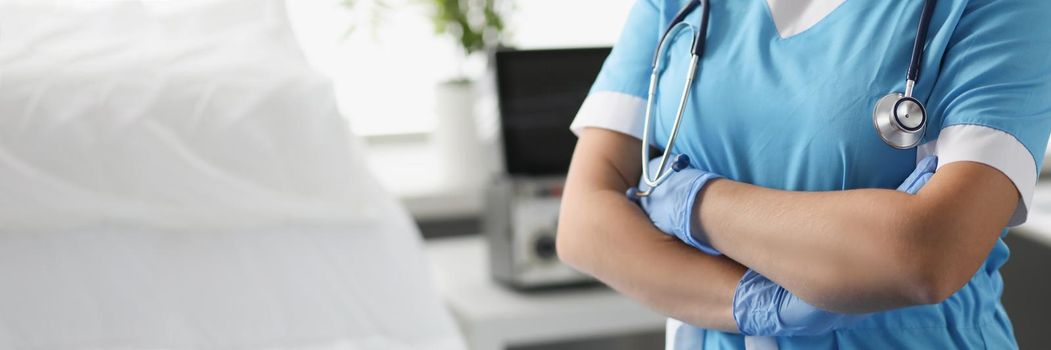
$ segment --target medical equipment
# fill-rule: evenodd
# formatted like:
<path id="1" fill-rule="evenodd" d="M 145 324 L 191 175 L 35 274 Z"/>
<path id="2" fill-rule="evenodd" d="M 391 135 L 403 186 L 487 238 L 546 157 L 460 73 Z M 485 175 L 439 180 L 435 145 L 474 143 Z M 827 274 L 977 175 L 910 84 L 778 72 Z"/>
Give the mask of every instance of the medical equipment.
<path id="1" fill-rule="evenodd" d="M 700 58 L 703 54 L 705 40 L 707 32 L 707 22 L 709 14 L 708 0 L 693 0 L 688 3 L 674 18 L 658 42 L 658 46 L 653 59 L 651 76 L 648 90 L 643 133 L 642 152 L 642 179 L 649 188 L 643 192 L 636 188 L 629 189 L 629 198 L 636 198 L 648 196 L 651 190 L 665 180 L 670 173 L 666 171 L 668 157 L 671 153 L 671 148 L 676 138 L 695 76 Z M 694 29 L 684 22 L 686 16 L 700 5 L 702 11 L 699 21 L 698 29 L 694 34 L 694 40 L 691 50 L 691 60 L 684 87 L 677 110 L 676 117 L 659 162 L 656 175 L 652 179 L 648 168 L 650 143 L 649 143 L 651 119 L 661 67 L 661 58 L 665 49 L 664 44 L 669 35 L 677 30 L 678 26 L 685 25 L 693 33 Z M 680 154 L 673 160 L 672 169 L 678 171 L 686 168 L 689 164 L 688 155 Z"/>
<path id="2" fill-rule="evenodd" d="M 549 287 L 595 283 L 594 279 L 562 263 L 556 252 L 556 237 L 558 217 L 564 178 L 551 176 L 540 178 L 500 177 L 486 189 L 486 198 L 482 222 L 489 248 L 489 272 L 494 281 L 516 290 L 534 290 Z"/>
<path id="3" fill-rule="evenodd" d="M 925 132 L 927 121 L 926 110 L 922 102 L 913 97 L 913 91 L 921 70 L 924 46 L 930 21 L 937 0 L 926 0 L 922 10 L 907 75 L 904 94 L 895 92 L 886 95 L 877 102 L 873 112 L 873 123 L 879 136 L 890 146 L 900 149 L 908 149 L 917 146 Z"/>
<path id="4" fill-rule="evenodd" d="M 641 154 L 642 172 L 642 182 L 648 187 L 645 191 L 635 186 L 627 191 L 627 195 L 634 200 L 648 196 L 653 189 L 664 181 L 671 172 L 681 170 L 689 166 L 690 161 L 688 156 L 684 154 L 676 155 L 671 163 L 669 172 L 668 162 L 672 147 L 677 136 L 700 59 L 703 54 L 709 14 L 708 0 L 693 0 L 683 7 L 672 20 L 658 42 L 657 49 L 654 55 L 647 97 Z M 923 103 L 913 97 L 913 91 L 920 72 L 926 38 L 936 0 L 926 0 L 921 15 L 908 69 L 904 93 L 893 92 L 878 100 L 873 112 L 873 123 L 879 137 L 890 146 L 899 149 L 907 149 L 915 147 L 923 137 L 927 125 L 926 111 Z M 690 62 L 684 87 L 678 105 L 676 115 L 656 171 L 652 176 L 648 164 L 650 157 L 649 153 L 651 128 L 656 91 L 660 77 L 661 65 L 667 39 L 672 34 L 678 31 L 681 25 L 691 30 L 694 36 Z M 687 15 L 699 6 L 702 10 L 696 30 L 684 22 Z"/>
<path id="5" fill-rule="evenodd" d="M 482 221 L 489 245 L 490 273 L 495 281 L 515 289 L 525 290 L 556 286 L 595 283 L 594 279 L 562 263 L 557 257 L 555 245 L 561 195 L 576 140 L 569 127 L 575 113 L 586 97 L 591 85 L 610 53 L 610 48 L 586 48 L 582 49 L 504 50 L 496 52 L 494 64 L 500 117 L 503 156 L 506 171 L 487 186 Z"/>

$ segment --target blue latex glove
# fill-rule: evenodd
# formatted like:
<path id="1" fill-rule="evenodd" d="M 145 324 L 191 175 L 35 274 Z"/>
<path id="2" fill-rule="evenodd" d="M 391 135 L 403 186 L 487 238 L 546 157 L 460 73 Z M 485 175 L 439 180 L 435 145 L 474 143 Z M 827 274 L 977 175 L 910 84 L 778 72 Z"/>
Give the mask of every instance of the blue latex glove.
<path id="1" fill-rule="evenodd" d="M 656 227 L 667 234 L 674 236 L 691 246 L 711 255 L 721 255 L 718 251 L 711 247 L 705 234 L 698 228 L 691 227 L 693 210 L 698 199 L 698 194 L 709 181 L 722 177 L 709 172 L 691 168 L 684 168 L 670 174 L 667 179 L 651 191 L 650 195 L 639 199 L 639 203 Z M 650 174 L 656 174 L 659 166 L 659 158 L 649 161 Z M 629 198 L 636 189 L 629 189 Z M 640 180 L 640 186 L 645 186 L 644 182 Z"/>
<path id="2" fill-rule="evenodd" d="M 744 335 L 775 336 L 795 336 L 824 334 L 835 329 L 854 324 L 868 315 L 862 314 L 842 314 L 825 311 L 812 306 L 780 286 L 754 271 L 749 269 L 742 278 L 736 289 L 733 304 L 733 313 L 739 332 Z"/>
<path id="3" fill-rule="evenodd" d="M 865 318 L 865 314 L 841 314 L 824 311 L 809 304 L 753 270 L 748 270 L 742 278 L 737 287 L 733 304 L 733 313 L 740 333 L 745 335 L 780 336 L 814 335 L 823 334 L 836 329 L 849 326 Z M 926 184 L 933 175 L 937 167 L 937 157 L 929 156 L 920 161 L 912 174 L 898 187 L 899 191 L 915 194 Z"/>
<path id="4" fill-rule="evenodd" d="M 918 161 L 917 167 L 897 189 L 899 191 L 911 194 L 916 194 L 930 179 L 934 174 L 937 168 L 938 162 L 938 158 L 932 155 L 926 157 L 919 162 Z"/>

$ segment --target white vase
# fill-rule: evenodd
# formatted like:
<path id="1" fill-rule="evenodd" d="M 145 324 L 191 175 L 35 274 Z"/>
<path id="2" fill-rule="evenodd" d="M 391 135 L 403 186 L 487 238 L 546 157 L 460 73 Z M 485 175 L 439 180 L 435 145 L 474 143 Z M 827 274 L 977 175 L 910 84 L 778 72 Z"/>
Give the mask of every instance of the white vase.
<path id="1" fill-rule="evenodd" d="M 458 80 L 438 84 L 435 90 L 437 124 L 433 135 L 434 145 L 443 163 L 441 174 L 434 174 L 442 177 L 449 188 L 459 191 L 479 191 L 487 178 L 489 166 L 483 163 L 481 145 L 475 113 L 477 98 L 474 82 Z"/>

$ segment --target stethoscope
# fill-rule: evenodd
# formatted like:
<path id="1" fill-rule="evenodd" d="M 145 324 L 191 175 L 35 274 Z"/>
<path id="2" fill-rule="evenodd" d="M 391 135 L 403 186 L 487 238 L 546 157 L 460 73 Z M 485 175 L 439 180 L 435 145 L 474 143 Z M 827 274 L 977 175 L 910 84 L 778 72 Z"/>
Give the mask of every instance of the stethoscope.
<path id="1" fill-rule="evenodd" d="M 669 157 L 681 123 L 690 91 L 703 53 L 708 24 L 709 10 L 708 0 L 692 0 L 678 12 L 660 38 L 653 60 L 648 92 L 641 150 L 642 180 L 648 187 L 644 192 L 636 187 L 629 189 L 628 196 L 634 199 L 647 196 L 674 171 L 679 171 L 689 166 L 690 160 L 686 154 L 677 154 L 668 166 Z M 899 149 L 909 149 L 917 146 L 925 132 L 927 121 L 926 110 L 922 102 L 913 97 L 913 91 L 920 74 L 924 50 L 928 29 L 935 5 L 937 0 L 925 0 L 921 14 L 907 75 L 904 93 L 892 92 L 879 99 L 873 110 L 873 124 L 880 138 L 890 146 Z M 693 31 L 694 40 L 691 50 L 691 57 L 684 88 L 677 108 L 676 116 L 659 162 L 655 176 L 651 176 L 649 168 L 651 123 L 655 102 L 656 89 L 659 84 L 666 39 L 678 30 L 681 25 Z M 701 12 L 697 31 L 684 22 L 686 16 L 700 5 Z"/>

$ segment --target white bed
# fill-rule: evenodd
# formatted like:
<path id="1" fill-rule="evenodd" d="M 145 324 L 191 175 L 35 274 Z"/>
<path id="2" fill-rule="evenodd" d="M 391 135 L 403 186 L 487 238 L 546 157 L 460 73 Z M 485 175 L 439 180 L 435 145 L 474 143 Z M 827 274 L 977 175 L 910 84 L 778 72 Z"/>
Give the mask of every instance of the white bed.
<path id="1" fill-rule="evenodd" d="M 405 211 L 366 172 L 357 148 L 336 108 L 330 83 L 307 66 L 289 29 L 281 0 L 0 2 L 0 286 L 0 349 L 463 349 L 463 342 L 430 281 L 418 233 Z"/>

